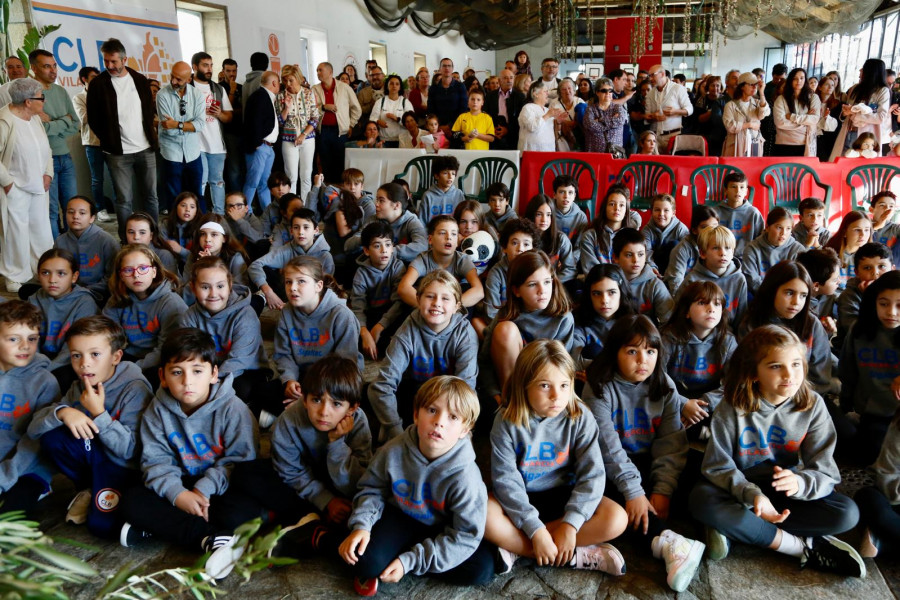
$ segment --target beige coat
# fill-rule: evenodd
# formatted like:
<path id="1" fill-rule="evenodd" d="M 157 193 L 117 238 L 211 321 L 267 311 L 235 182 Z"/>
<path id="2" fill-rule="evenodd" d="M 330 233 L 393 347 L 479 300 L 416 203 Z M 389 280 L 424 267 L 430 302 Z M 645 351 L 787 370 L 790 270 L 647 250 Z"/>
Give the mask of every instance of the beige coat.
<path id="1" fill-rule="evenodd" d="M 856 127 L 859 133 L 872 132 L 876 139 L 876 147 L 880 153 L 881 145 L 888 143 L 891 137 L 890 92 L 887 87 L 883 87 L 875 93 L 869 102 L 877 104 L 877 110 L 868 115 L 854 114 L 843 120 L 830 158 L 831 162 L 843 155 L 845 142 L 849 127 Z M 855 85 L 848 90 L 847 96 L 851 98 Z"/>
<path id="2" fill-rule="evenodd" d="M 334 103 L 337 109 L 336 113 L 339 135 L 347 135 L 357 123 L 362 113 L 356 95 L 349 85 L 335 79 Z M 312 89 L 316 99 L 316 105 L 322 117 L 319 121 L 318 129 L 320 132 L 324 116 L 325 95 L 321 83 L 315 85 Z"/>
<path id="3" fill-rule="evenodd" d="M 770 108 L 768 104 L 760 106 L 758 99 L 751 97 L 748 108 L 742 111 L 738 101 L 734 100 L 728 102 L 724 107 L 722 120 L 727 133 L 722 155 L 727 157 L 734 156 L 745 156 L 744 150 L 747 146 L 747 136 L 753 131 L 759 134 L 759 130 L 749 130 L 742 128 L 745 122 L 758 123 L 770 114 Z"/>
<path id="4" fill-rule="evenodd" d="M 787 103 L 783 96 L 779 96 L 775 99 L 773 109 L 773 117 L 776 129 L 775 144 L 796 145 L 801 145 L 805 146 L 804 156 L 816 156 L 816 140 L 818 133 L 818 125 L 821 118 L 821 101 L 817 95 L 811 94 L 809 107 L 805 108 L 795 102 L 796 114 L 790 114 Z"/>

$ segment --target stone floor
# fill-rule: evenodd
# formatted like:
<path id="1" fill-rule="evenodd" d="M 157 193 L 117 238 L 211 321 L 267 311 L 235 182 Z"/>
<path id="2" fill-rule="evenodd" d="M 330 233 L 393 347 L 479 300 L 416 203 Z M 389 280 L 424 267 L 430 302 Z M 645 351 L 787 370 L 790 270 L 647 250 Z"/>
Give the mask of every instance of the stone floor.
<path id="1" fill-rule="evenodd" d="M 738 545 L 725 560 L 718 562 L 704 561 L 693 583 L 679 598 L 721 600 L 810 599 L 861 600 L 900 599 L 900 564 L 895 560 L 867 560 L 868 576 L 864 579 L 846 579 L 813 571 L 801 571 L 796 560 L 769 551 Z M 382 585 L 378 595 L 385 598 L 441 600 L 448 599 L 576 599 L 645 600 L 676 597 L 666 584 L 663 564 L 639 552 L 626 541 L 615 543 L 626 557 L 628 573 L 618 579 L 599 573 L 537 566 L 523 559 L 510 574 L 496 577 L 490 585 L 478 588 L 461 588 L 427 578 L 405 577 L 400 583 Z M 139 548 L 126 549 L 113 542 L 104 542 L 92 537 L 84 528 L 64 524 L 65 509 L 75 491 L 68 480 L 58 476 L 54 481 L 54 493 L 42 503 L 38 516 L 43 530 L 52 537 L 72 540 L 92 547 L 66 549 L 86 560 L 103 575 L 111 575 L 127 564 L 146 573 L 168 568 L 193 565 L 199 555 L 153 541 Z M 256 574 L 247 583 L 232 576 L 219 584 L 233 598 L 267 600 L 357 598 L 346 570 L 338 560 L 319 558 L 295 565 Z M 267 310 L 262 316 L 263 336 L 270 356 L 277 312 Z M 843 470 L 845 491 L 851 493 L 860 486 L 865 476 L 861 471 Z M 70 590 L 73 598 L 84 600 L 93 599 L 102 582 Z M 377 372 L 379 364 L 367 361 L 365 378 L 370 381 Z M 479 463 L 484 462 L 489 450 L 478 444 Z M 843 538 L 855 544 L 859 541 L 857 532 L 848 532 Z M 683 523 L 677 528 L 684 533 L 692 532 L 691 524 Z M 13 297 L 0 282 L 0 296 Z M 115 223 L 102 225 L 115 235 Z M 263 436 L 262 453 L 267 453 L 267 436 Z"/>

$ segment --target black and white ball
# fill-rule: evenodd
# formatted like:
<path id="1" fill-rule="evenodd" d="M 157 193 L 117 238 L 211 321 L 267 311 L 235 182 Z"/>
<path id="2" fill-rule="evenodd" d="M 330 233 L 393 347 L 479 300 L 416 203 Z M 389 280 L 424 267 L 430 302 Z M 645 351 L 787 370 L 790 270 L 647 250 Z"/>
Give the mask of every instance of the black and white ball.
<path id="1" fill-rule="evenodd" d="M 464 253 L 469 256 L 477 268 L 485 266 L 491 259 L 494 255 L 496 247 L 493 237 L 487 231 L 477 231 L 465 239 L 460 246 L 460 250 Z"/>

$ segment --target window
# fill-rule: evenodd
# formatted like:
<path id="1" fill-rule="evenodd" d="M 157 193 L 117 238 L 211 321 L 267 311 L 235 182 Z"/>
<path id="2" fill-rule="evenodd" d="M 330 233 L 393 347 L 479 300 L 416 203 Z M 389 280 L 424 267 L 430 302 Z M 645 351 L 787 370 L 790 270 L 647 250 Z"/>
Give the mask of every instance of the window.
<path id="1" fill-rule="evenodd" d="M 391 71 L 388 70 L 386 44 L 375 42 L 370 42 L 369 45 L 370 49 L 369 56 L 369 60 L 375 60 L 384 73 L 387 74 Z M 360 76 L 365 75 L 361 73 Z"/>
<path id="2" fill-rule="evenodd" d="M 426 59 L 425 55 L 418 53 L 414 53 L 414 72 L 417 73 L 421 68 L 426 67 L 427 69 Z"/>
<path id="3" fill-rule="evenodd" d="M 177 18 L 179 26 L 179 34 L 183 60 L 189 63 L 194 53 L 201 51 L 207 52 L 213 57 L 214 73 L 217 72 L 223 60 L 230 57 L 230 50 L 227 11 L 227 7 L 210 3 L 203 0 L 184 1 L 178 0 L 176 4 Z"/>
<path id="4" fill-rule="evenodd" d="M 177 16 L 182 54 L 189 62 L 190 57 L 196 52 L 205 51 L 201 13 L 189 10 L 177 9 Z"/>

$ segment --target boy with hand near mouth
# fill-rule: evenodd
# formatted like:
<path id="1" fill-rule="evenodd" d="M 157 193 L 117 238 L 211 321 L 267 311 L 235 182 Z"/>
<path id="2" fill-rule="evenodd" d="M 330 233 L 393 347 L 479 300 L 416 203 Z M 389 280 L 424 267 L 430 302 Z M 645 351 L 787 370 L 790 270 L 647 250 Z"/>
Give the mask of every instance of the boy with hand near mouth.
<path id="1" fill-rule="evenodd" d="M 418 391 L 414 400 L 414 424 L 382 447 L 361 479 L 348 525 L 352 532 L 339 547 L 340 556 L 352 566 L 355 574 L 354 587 L 360 595 L 374 595 L 380 582 L 399 582 L 405 574 L 423 575 L 431 572 L 456 585 L 482 585 L 494 576 L 494 560 L 490 545 L 482 540 L 487 516 L 487 492 L 475 460 L 470 434 L 480 412 L 478 397 L 463 380 L 452 376 L 438 376 L 427 381 Z"/>
<path id="2" fill-rule="evenodd" d="M 636 229 L 630 228 L 622 228 L 613 240 L 613 254 L 615 262 L 621 267 L 631 288 L 632 294 L 639 304 L 639 313 L 644 314 L 649 314 L 657 324 L 667 323 L 674 307 L 674 303 L 670 293 L 662 281 L 654 272 L 651 266 L 647 262 L 647 248 L 643 234 Z"/>
<path id="3" fill-rule="evenodd" d="M 152 388 L 136 364 L 121 360 L 127 340 L 123 329 L 110 318 L 101 314 L 77 320 L 68 331 L 67 340 L 72 366 L 79 380 L 73 383 L 62 401 L 48 406 L 36 413 L 28 431 L 29 436 L 40 439 L 42 449 L 53 461 L 61 472 L 72 480 L 80 491 L 69 506 L 65 520 L 76 524 L 87 523 L 90 533 L 106 539 L 115 539 L 122 524 L 120 506 L 125 489 L 140 479 L 135 451 L 137 447 L 137 432 L 143 410 L 152 397 Z"/>
<path id="4" fill-rule="evenodd" d="M 710 281 L 718 285 L 725 295 L 725 307 L 729 316 L 729 324 L 733 332 L 738 326 L 748 303 L 747 281 L 740 267 L 740 262 L 734 257 L 736 241 L 734 235 L 728 227 L 721 225 L 705 229 L 699 234 L 698 243 L 700 259 L 686 275 L 676 297 L 687 284 L 694 281 Z"/>
<path id="5" fill-rule="evenodd" d="M 793 261 L 800 253 L 806 250 L 805 246 L 792 237 L 793 217 L 784 207 L 774 207 L 767 216 L 765 231 L 745 247 L 742 257 L 742 268 L 747 280 L 749 292 L 755 295 L 769 269 L 778 263 L 785 260 Z"/>
<path id="6" fill-rule="evenodd" d="M 0 500 L 3 512 L 23 510 L 30 517 L 40 498 L 50 493 L 51 467 L 40 455 L 40 443 L 25 434 L 34 413 L 60 398 L 59 384 L 49 370 L 50 360 L 38 352 L 39 330 L 42 320 L 41 312 L 37 307 L 20 300 L 13 300 L 0 304 L 0 395 L 3 399 L 3 405 L 0 409 Z"/>
<path id="7" fill-rule="evenodd" d="M 92 294 L 99 307 L 103 306 L 109 298 L 108 281 L 112 274 L 114 259 L 120 248 L 119 243 L 108 233 L 95 224 L 97 207 L 89 200 L 82 196 L 73 196 L 67 204 L 65 215 L 68 231 L 60 235 L 54 242 L 54 248 L 66 249 L 73 253 L 79 262 L 79 285 L 86 287 Z"/>

